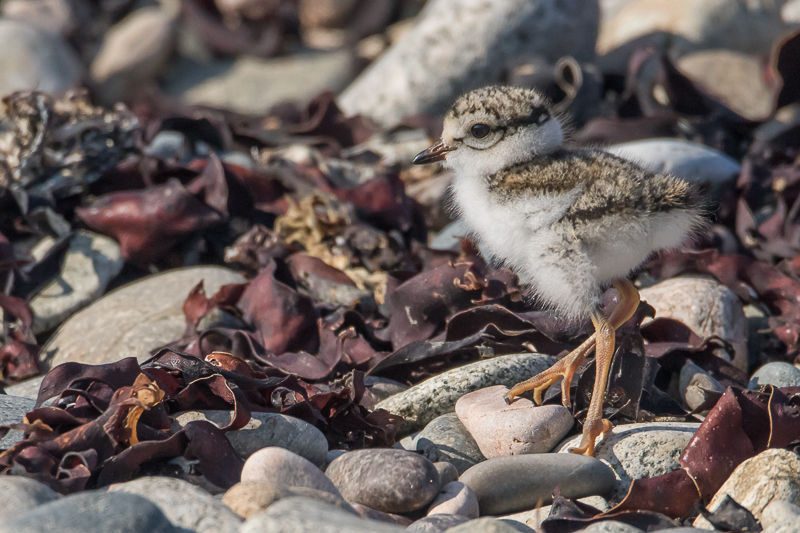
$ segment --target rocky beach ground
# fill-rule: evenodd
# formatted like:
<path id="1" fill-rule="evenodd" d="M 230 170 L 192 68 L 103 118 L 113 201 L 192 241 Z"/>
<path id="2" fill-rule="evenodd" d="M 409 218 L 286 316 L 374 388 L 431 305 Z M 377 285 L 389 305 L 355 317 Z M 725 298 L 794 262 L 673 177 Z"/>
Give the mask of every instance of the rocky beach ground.
<path id="1" fill-rule="evenodd" d="M 713 0 L 0 0 L 0 379 L 0 533 L 469 532 L 608 533 L 727 531 L 789 533 L 800 527 L 800 1 Z M 709 226 L 684 248 L 655 256 L 633 275 L 643 303 L 620 331 L 603 413 L 616 425 L 589 458 L 568 453 L 579 441 L 594 379 L 594 362 L 586 363 L 570 386 L 571 408 L 564 407 L 557 383 L 538 407 L 527 394 L 508 406 L 502 399 L 509 387 L 545 369 L 588 337 L 592 324 L 564 321 L 529 298 L 512 272 L 484 258 L 446 208 L 450 172 L 440 167 L 412 167 L 411 158 L 440 136 L 443 110 L 464 90 L 495 82 L 538 87 L 570 118 L 572 144 L 594 146 L 697 183 L 705 193 Z M 607 309 L 614 306 L 614 290 L 604 295 Z"/>

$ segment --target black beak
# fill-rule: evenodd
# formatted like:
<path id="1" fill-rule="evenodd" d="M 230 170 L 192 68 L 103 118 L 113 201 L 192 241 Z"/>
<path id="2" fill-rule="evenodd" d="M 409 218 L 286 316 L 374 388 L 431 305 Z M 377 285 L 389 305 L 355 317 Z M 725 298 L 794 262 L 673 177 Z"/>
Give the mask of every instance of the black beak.
<path id="1" fill-rule="evenodd" d="M 448 152 L 455 150 L 455 148 L 446 146 L 441 140 L 430 147 L 416 155 L 412 162 L 414 164 L 426 164 L 438 161 L 444 160 Z"/>

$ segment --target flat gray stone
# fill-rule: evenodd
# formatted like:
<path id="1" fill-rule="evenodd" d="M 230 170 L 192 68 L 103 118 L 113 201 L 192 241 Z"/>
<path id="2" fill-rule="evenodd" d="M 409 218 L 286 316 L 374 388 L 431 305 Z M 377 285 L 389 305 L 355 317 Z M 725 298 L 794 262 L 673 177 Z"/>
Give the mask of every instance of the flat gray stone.
<path id="1" fill-rule="evenodd" d="M 469 468 L 486 459 L 481 452 L 475 440 L 466 429 L 455 413 L 448 413 L 440 416 L 428 423 L 422 431 L 412 440 L 411 449 L 423 452 L 424 456 L 433 462 L 445 461 L 453 465 L 460 475 Z"/>
<path id="2" fill-rule="evenodd" d="M 111 238 L 80 229 L 72 238 L 65 255 L 59 275 L 36 293 L 31 299 L 30 304 L 35 316 L 32 330 L 37 334 L 49 330 L 59 325 L 75 312 L 89 304 L 103 294 L 108 284 L 121 270 L 124 264 L 119 244 Z"/>
<path id="3" fill-rule="evenodd" d="M 626 495 L 629 487 L 633 480 L 659 476 L 680 468 L 679 457 L 700 425 L 699 423 L 666 422 L 656 423 L 628 424 L 614 427 L 610 435 L 601 439 L 597 444 L 595 450 L 595 457 L 610 466 L 617 479 L 611 501 L 616 502 Z M 581 437 L 577 436 L 557 447 L 561 454 L 567 455 L 569 449 L 579 446 Z"/>
<path id="4" fill-rule="evenodd" d="M 513 354 L 488 359 L 453 369 L 428 379 L 399 394 L 394 395 L 375 406 L 404 417 L 405 421 L 401 428 L 401 434 L 407 434 L 421 429 L 436 417 L 454 411 L 457 400 L 466 393 L 495 385 L 503 385 L 510 387 L 547 369 L 557 360 L 550 356 L 539 354 Z"/>
<path id="5" fill-rule="evenodd" d="M 758 389 L 761 386 L 769 384 L 778 387 L 791 387 L 800 386 L 800 369 L 789 363 L 783 362 L 773 362 L 765 365 L 758 369 L 753 375 L 749 383 L 748 388 L 752 390 Z"/>
<path id="6" fill-rule="evenodd" d="M 551 503 L 554 488 L 560 487 L 561 495 L 570 498 L 580 498 L 593 495 L 606 495 L 612 491 L 616 483 L 614 472 L 605 464 L 596 458 L 569 454 L 534 454 L 499 457 L 485 461 L 469 469 L 458 480 L 472 488 L 478 498 L 481 515 L 501 515 L 533 509 L 538 505 Z"/>
<path id="7" fill-rule="evenodd" d="M 35 400 L 33 399 L 7 395 L 0 395 L 0 425 L 21 423 L 26 414 L 35 408 Z M 19 442 L 23 440 L 24 436 L 22 431 L 10 430 L 0 441 L 0 450 L 9 449 Z"/>
<path id="8" fill-rule="evenodd" d="M 5 388 L 7 394 L 11 396 L 15 396 L 33 399 L 34 400 L 37 398 L 39 389 L 44 376 L 38 376 L 31 379 L 6 387 Z"/>
<path id="9" fill-rule="evenodd" d="M 236 533 L 243 520 L 223 503 L 189 482 L 174 478 L 153 476 L 140 478 L 129 482 L 116 484 L 109 487 L 109 492 L 115 492 L 139 495 L 155 503 L 168 519 L 175 525 L 201 533 Z"/>
<path id="10" fill-rule="evenodd" d="M 154 503 L 138 495 L 109 492 L 86 491 L 39 506 L 10 520 L 0 523 L 0 533 L 143 533 L 186 533 L 183 529 L 174 526 Z"/>
<path id="11" fill-rule="evenodd" d="M 700 406 L 705 401 L 705 395 L 704 391 L 709 391 L 722 393 L 726 390 L 719 382 L 694 363 L 687 361 L 682 368 L 679 377 L 679 391 L 686 405 L 692 410 Z"/>
<path id="12" fill-rule="evenodd" d="M 330 505 L 312 499 L 300 497 L 289 497 L 281 500 L 273 504 L 265 511 L 252 516 L 240 528 L 239 533 L 340 533 L 344 532 L 353 533 L 397 533 L 405 531 L 405 527 L 398 526 L 393 524 L 360 518 Z"/>
<path id="13" fill-rule="evenodd" d="M 0 477 L 0 492 L 3 496 L 0 500 L 0 524 L 7 519 L 13 519 L 24 513 L 38 506 L 62 497 L 49 487 L 35 480 L 21 476 L 7 475 Z"/>
<path id="14" fill-rule="evenodd" d="M 274 446 L 289 450 L 319 466 L 325 465 L 327 461 L 328 443 L 323 433 L 312 425 L 302 420 L 282 414 L 253 412 L 250 421 L 241 429 L 225 433 L 239 455 L 245 459 L 262 448 Z M 186 411 L 174 416 L 175 430 L 192 421 L 207 420 L 219 427 L 225 427 L 232 419 L 233 411 L 205 411 Z"/>
<path id="15" fill-rule="evenodd" d="M 114 290 L 70 318 L 55 332 L 42 349 L 42 364 L 45 371 L 53 366 L 70 361 L 92 364 L 102 364 L 117 361 L 126 357 L 136 357 L 141 362 L 150 357 L 149 351 L 179 338 L 186 327 L 182 306 L 191 289 L 202 280 L 207 294 L 212 296 L 222 285 L 245 282 L 245 278 L 232 270 L 214 266 L 200 266 L 176 269 L 148 277 Z M 223 315 L 215 310 L 203 320 L 211 324 Z"/>

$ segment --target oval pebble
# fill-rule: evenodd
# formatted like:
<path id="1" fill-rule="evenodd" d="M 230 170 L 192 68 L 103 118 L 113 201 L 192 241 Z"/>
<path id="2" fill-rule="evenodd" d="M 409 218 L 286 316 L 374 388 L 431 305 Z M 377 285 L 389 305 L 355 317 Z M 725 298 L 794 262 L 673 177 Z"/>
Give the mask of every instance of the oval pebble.
<path id="1" fill-rule="evenodd" d="M 430 461 L 418 454 L 396 449 L 369 449 L 349 452 L 335 459 L 327 468 L 326 473 L 347 501 L 359 503 L 380 511 L 391 513 L 404 513 L 422 508 L 435 498 L 439 491 L 440 485 L 439 477 L 436 469 Z"/>
<path id="2" fill-rule="evenodd" d="M 459 474 L 453 465 L 448 462 L 439 462 L 433 463 L 436 469 L 439 476 L 440 487 L 443 487 L 447 484 L 458 480 Z"/>
<path id="3" fill-rule="evenodd" d="M 1 476 L 0 481 L 0 492 L 3 496 L 0 500 L 0 521 L 7 518 L 14 518 L 25 512 L 38 506 L 62 497 L 49 487 L 33 479 L 20 476 Z"/>
<path id="4" fill-rule="evenodd" d="M 479 507 L 477 497 L 472 489 L 463 483 L 458 481 L 454 481 L 443 486 L 441 491 L 431 503 L 428 510 L 427 515 L 445 514 L 458 515 L 471 519 L 478 518 L 479 514 Z"/>
<path id="5" fill-rule="evenodd" d="M 460 474 L 476 464 L 486 459 L 472 436 L 455 413 L 447 413 L 434 419 L 413 439 L 411 447 L 416 450 L 421 451 L 432 462 L 446 461 L 454 465 Z"/>
<path id="6" fill-rule="evenodd" d="M 325 491 L 304 487 L 285 487 L 267 483 L 241 482 L 228 489 L 222 498 L 222 502 L 238 515 L 245 519 L 266 509 L 272 504 L 283 498 L 292 497 L 305 497 L 326 503 L 354 514 L 358 514 L 355 509 L 341 497 Z"/>
<path id="7" fill-rule="evenodd" d="M 276 447 L 268 447 L 262 449 L 250 456 L 246 461 L 242 470 L 241 482 L 254 482 L 286 487 L 305 487 L 325 491 L 335 495 L 341 496 L 333 482 L 315 465 L 306 459 L 285 449 Z"/>
<path id="8" fill-rule="evenodd" d="M 789 363 L 783 362 L 773 362 L 765 365 L 758 369 L 753 375 L 749 383 L 748 388 L 752 390 L 758 389 L 761 386 L 769 384 L 778 387 L 793 387 L 800 386 L 800 369 Z"/>

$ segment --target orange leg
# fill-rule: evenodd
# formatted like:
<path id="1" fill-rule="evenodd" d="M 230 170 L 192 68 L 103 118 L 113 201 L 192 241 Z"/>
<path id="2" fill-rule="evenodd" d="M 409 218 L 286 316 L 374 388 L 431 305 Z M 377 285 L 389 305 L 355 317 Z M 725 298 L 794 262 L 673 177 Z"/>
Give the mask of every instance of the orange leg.
<path id="1" fill-rule="evenodd" d="M 510 402 L 517 396 L 528 390 L 534 390 L 534 401 L 540 405 L 543 391 L 562 377 L 562 402 L 566 407 L 570 407 L 569 390 L 574 374 L 580 367 L 587 355 L 596 347 L 596 376 L 590 404 L 585 422 L 582 440 L 579 447 L 569 451 L 593 456 L 596 437 L 609 431 L 613 427 L 609 421 L 602 418 L 602 407 L 608 375 L 614 351 L 615 330 L 623 324 L 634 314 L 639 302 L 639 292 L 628 280 L 617 280 L 612 284 L 619 293 L 619 302 L 608 320 L 598 310 L 591 316 L 595 329 L 595 333 L 569 354 L 561 359 L 549 369 L 526 381 L 516 385 L 506 394 L 506 401 Z"/>

